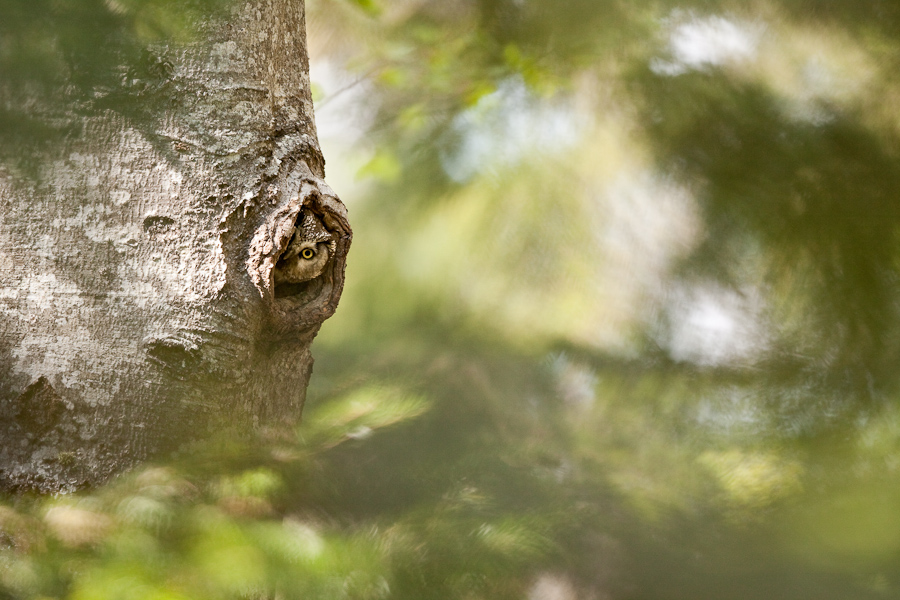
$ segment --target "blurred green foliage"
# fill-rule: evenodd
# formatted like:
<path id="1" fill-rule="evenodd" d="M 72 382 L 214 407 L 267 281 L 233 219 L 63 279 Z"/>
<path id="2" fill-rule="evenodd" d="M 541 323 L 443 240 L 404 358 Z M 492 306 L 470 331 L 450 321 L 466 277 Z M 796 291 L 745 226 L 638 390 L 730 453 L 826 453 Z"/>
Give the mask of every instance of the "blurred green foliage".
<path id="1" fill-rule="evenodd" d="M 898 75 L 900 12 L 890 1 L 762 2 L 551 0 L 365 1 L 307 0 L 317 119 L 329 163 L 329 179 L 350 206 L 356 233 L 342 305 L 315 342 L 317 361 L 305 423 L 295 431 L 212 441 L 94 491 L 53 499 L 14 499 L 0 510 L 0 583 L 8 597 L 155 598 L 527 598 L 531 600 L 610 598 L 900 598 L 900 448 L 898 267 Z M 78 84 L 94 90 L 123 64 L 122 52 L 72 55 L 63 46 L 99 34 L 49 25 L 14 52 L 1 36 L 3 68 L 29 82 L 75 76 L 66 55 L 93 74 Z M 116 24 L 99 48 L 124 35 L 136 49 L 150 39 L 175 44 L 185 30 L 174 5 L 103 3 L 94 8 Z M 15 3 L 22 23 L 38 23 L 34 13 Z"/>
<path id="2" fill-rule="evenodd" d="M 327 144 L 329 115 L 362 103 L 362 137 L 342 146 L 339 127 L 333 134 L 330 177 L 351 203 L 358 247 L 378 250 L 352 255 L 341 310 L 318 339 L 314 397 L 326 397 L 350 378 L 405 381 L 431 396 L 434 408 L 409 427 L 338 465 L 348 509 L 398 514 L 462 480 L 487 494 L 499 508 L 547 517 L 552 549 L 534 564 L 527 580 L 529 598 L 898 598 L 897 449 L 898 255 L 897 122 L 891 99 L 897 92 L 898 12 L 889 2 L 556 2 L 499 0 L 391 3 L 374 19 L 337 1 L 311 1 L 311 36 L 327 59 L 312 69 L 326 93 L 318 117 Z M 352 500 L 354 484 L 365 477 L 385 483 L 374 500 Z M 333 83 L 355 78 L 360 93 Z"/>

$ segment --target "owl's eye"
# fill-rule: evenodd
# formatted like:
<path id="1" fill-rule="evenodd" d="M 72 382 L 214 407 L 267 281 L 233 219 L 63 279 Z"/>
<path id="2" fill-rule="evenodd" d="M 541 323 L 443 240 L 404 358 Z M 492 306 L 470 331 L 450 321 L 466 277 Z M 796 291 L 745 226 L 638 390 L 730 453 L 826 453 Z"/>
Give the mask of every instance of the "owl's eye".
<path id="1" fill-rule="evenodd" d="M 300 257 L 307 260 L 312 259 L 316 254 L 315 250 L 311 248 L 303 248 L 300 252 Z"/>

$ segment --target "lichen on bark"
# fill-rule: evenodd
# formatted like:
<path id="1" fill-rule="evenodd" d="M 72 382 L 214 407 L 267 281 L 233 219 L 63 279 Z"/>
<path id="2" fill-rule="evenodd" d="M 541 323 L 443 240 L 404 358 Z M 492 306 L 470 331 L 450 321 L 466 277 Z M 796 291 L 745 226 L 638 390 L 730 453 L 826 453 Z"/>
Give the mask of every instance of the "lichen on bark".
<path id="1" fill-rule="evenodd" d="M 147 50 L 166 67 L 155 84 L 108 94 L 88 111 L 46 107 L 46 118 L 73 123 L 83 132 L 36 154 L 37 175 L 26 177 L 0 165 L 0 408 L 0 488 L 66 491 L 97 483 L 155 453 L 172 448 L 214 427 L 220 413 L 258 424 L 298 421 L 313 363 L 309 347 L 322 322 L 333 314 L 340 296 L 351 233 L 344 206 L 324 181 L 324 161 L 317 141 L 309 83 L 303 1 L 259 0 L 236 5 L 227 17 L 203 22 L 199 39 L 181 46 L 157 44 Z M 323 272 L 301 293 L 275 298 L 271 270 L 303 210 L 316 216 L 331 236 L 334 250 Z"/>

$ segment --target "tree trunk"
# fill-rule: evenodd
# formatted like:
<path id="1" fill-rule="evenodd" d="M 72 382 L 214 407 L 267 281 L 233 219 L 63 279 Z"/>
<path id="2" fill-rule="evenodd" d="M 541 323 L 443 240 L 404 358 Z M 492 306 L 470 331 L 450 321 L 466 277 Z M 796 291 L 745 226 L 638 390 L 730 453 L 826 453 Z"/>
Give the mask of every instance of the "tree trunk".
<path id="1" fill-rule="evenodd" d="M 317 142 L 309 83 L 303 2 L 299 0 L 254 0 L 202 25 L 202 39 L 181 47 L 151 47 L 152 78 L 127 78 L 124 88 L 92 101 L 92 110 L 56 110 L 45 117 L 79 126 L 82 134 L 40 154 L 37 177 L 20 176 L 13 167 L 0 165 L 0 294 L 0 486 L 6 489 L 68 490 L 97 483 L 151 455 L 203 434 L 223 416 L 257 426 L 299 420 L 312 367 L 311 343 L 322 322 L 333 314 L 340 296 L 351 233 L 343 204 L 324 182 L 324 161 Z M 303 247 L 326 263 L 306 272 L 293 267 L 303 259 Z"/>

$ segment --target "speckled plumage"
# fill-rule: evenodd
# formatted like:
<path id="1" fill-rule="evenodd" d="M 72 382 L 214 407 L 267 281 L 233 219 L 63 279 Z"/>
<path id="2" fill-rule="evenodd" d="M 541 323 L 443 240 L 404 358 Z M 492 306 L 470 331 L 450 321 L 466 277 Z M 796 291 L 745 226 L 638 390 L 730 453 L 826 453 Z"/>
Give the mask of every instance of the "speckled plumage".
<path id="1" fill-rule="evenodd" d="M 322 225 L 319 219 L 309 213 L 305 213 L 300 219 L 295 232 L 285 251 L 275 266 L 273 274 L 275 285 L 301 283 L 318 277 L 324 269 L 332 252 L 333 241 L 330 234 Z M 313 256 L 307 256 L 311 249 Z"/>

